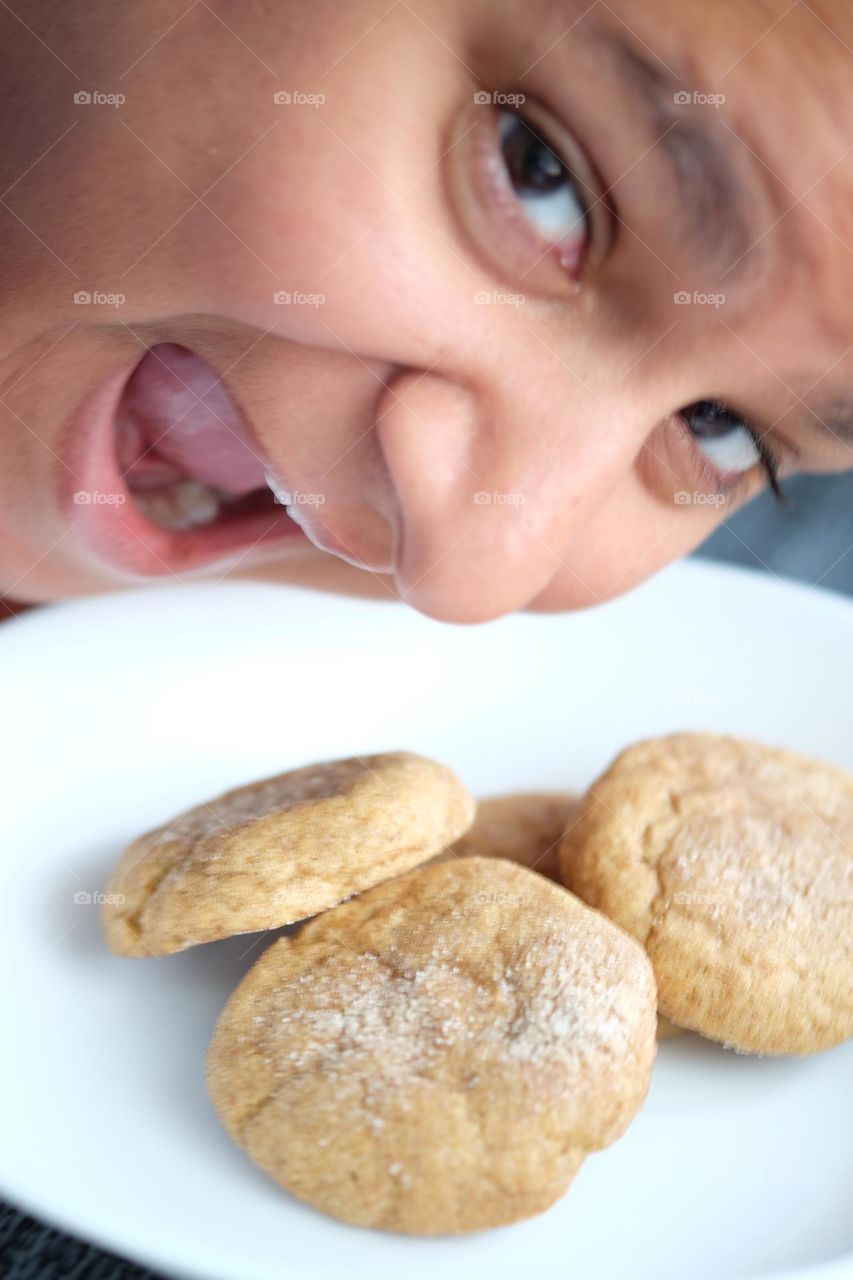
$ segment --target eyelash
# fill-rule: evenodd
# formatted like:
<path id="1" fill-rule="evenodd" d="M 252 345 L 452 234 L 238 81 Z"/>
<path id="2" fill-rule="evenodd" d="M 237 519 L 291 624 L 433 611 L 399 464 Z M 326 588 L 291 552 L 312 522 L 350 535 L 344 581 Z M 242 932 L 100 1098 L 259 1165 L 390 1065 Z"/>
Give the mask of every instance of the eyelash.
<path id="1" fill-rule="evenodd" d="M 708 401 L 722 414 L 727 414 L 737 421 L 749 434 L 760 457 L 762 466 L 771 492 L 776 502 L 782 507 L 788 507 L 790 500 L 780 481 L 779 473 L 781 468 L 780 461 L 774 452 L 766 445 L 761 428 L 755 421 L 720 401 Z M 699 448 L 691 431 L 686 414 L 683 410 L 678 415 L 689 437 L 695 445 L 700 464 L 710 478 L 725 491 L 730 493 L 738 488 L 749 472 L 744 472 L 733 485 L 720 485 L 720 473 L 705 456 Z"/>
<path id="2" fill-rule="evenodd" d="M 577 280 L 586 262 L 598 229 L 594 227 L 590 207 L 590 193 L 585 187 L 570 159 L 566 158 L 561 147 L 553 142 L 540 124 L 521 110 L 502 112 L 502 122 L 508 119 L 516 121 L 530 138 L 534 140 L 542 150 L 549 154 L 561 169 L 563 178 L 571 187 L 572 195 L 581 211 L 586 245 L 580 258 L 569 266 L 559 251 L 556 254 L 561 266 L 570 279 Z M 503 131 L 499 124 L 498 135 L 502 162 L 509 170 L 509 165 L 503 150 Z M 546 247 L 545 252 L 557 250 L 557 241 Z"/>
<path id="3" fill-rule="evenodd" d="M 454 143 L 448 150 L 452 189 L 464 223 L 478 249 L 506 278 L 525 282 L 537 296 L 558 298 L 577 291 L 579 280 L 605 258 L 614 238 L 611 210 L 603 185 L 584 151 L 548 110 L 530 99 L 522 111 L 508 105 L 475 105 L 457 119 Z M 531 165 L 538 151 L 552 155 L 559 164 L 564 178 L 555 181 L 553 213 L 556 220 L 553 235 L 547 230 L 548 204 L 540 205 L 534 218 L 526 201 L 534 195 L 533 187 L 519 191 L 506 159 L 501 123 L 518 121 L 518 142 L 523 143 L 522 129 L 531 136 Z M 576 201 L 584 222 L 571 229 L 571 200 Z M 560 203 L 560 192 L 565 190 L 565 209 Z M 545 215 L 545 227 L 539 221 Z"/>

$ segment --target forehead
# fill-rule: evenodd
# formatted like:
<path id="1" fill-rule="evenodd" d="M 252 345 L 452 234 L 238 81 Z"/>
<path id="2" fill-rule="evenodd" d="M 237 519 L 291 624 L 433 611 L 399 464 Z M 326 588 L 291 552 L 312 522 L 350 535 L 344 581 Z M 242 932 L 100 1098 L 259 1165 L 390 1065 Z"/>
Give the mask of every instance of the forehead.
<path id="1" fill-rule="evenodd" d="M 801 118 L 803 112 L 845 131 L 853 128 L 853 7 L 848 0 L 714 0 L 654 0 L 639 6 L 632 0 L 610 0 L 587 9 L 580 21 L 628 38 L 656 69 L 689 90 L 692 77 L 698 90 L 745 96 L 758 115 Z M 569 6 L 556 0 L 565 17 Z"/>
<path id="2" fill-rule="evenodd" d="M 589 15 L 602 17 L 608 38 L 623 40 L 657 77 L 661 94 L 680 89 L 714 97 L 721 106 L 691 108 L 690 120 L 702 113 L 702 126 L 727 145 L 733 158 L 748 165 L 756 198 L 761 190 L 771 197 L 757 248 L 776 258 L 776 275 L 799 301 L 802 318 L 814 329 L 818 312 L 831 343 L 853 341 L 853 7 L 847 0 L 712 0 L 659 0 L 639 7 L 628 0 L 614 0 Z"/>

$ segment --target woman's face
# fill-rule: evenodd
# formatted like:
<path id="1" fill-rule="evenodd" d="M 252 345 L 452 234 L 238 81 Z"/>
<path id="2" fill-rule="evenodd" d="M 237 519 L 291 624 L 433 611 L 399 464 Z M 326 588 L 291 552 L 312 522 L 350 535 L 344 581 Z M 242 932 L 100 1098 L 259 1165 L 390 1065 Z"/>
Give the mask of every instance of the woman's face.
<path id="1" fill-rule="evenodd" d="M 615 0 L 210 0 L 62 5 L 44 0 L 19 16 L 0 8 L 4 134 L 0 157 L 0 592 L 36 600 L 165 578 L 240 571 L 397 596 L 440 619 L 483 620 L 527 605 L 556 610 L 588 605 L 624 590 L 703 539 L 741 501 L 793 471 L 851 468 L 853 364 L 853 18 L 843 2 Z"/>

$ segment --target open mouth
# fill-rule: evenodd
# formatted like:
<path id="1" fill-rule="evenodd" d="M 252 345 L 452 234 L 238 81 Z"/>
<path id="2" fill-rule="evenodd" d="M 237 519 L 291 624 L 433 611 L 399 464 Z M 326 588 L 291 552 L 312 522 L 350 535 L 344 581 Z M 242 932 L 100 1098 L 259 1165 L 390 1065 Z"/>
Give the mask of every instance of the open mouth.
<path id="1" fill-rule="evenodd" d="M 164 343 L 148 351 L 129 378 L 116 412 L 116 448 L 118 465 L 137 510 L 158 527 L 179 532 L 258 514 L 275 515 L 275 499 L 266 479 L 269 472 L 236 409 L 211 366 L 184 348 Z"/>
<path id="2" fill-rule="evenodd" d="M 160 576 L 244 558 L 256 547 L 289 538 L 303 550 L 308 545 L 297 523 L 287 515 L 281 483 L 274 477 L 242 415 L 211 365 L 185 348 L 169 343 L 150 348 L 132 371 L 113 376 L 78 409 L 69 431 L 70 469 L 74 477 L 73 493 L 66 494 L 66 511 L 71 522 L 95 551 L 126 570 L 147 576 Z"/>

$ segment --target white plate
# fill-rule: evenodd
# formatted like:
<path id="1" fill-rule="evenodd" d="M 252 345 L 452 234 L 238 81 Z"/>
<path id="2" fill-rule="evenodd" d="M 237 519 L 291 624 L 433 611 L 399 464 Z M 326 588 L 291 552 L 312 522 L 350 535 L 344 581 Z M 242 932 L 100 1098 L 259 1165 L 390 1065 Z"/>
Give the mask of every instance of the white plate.
<path id="1" fill-rule="evenodd" d="M 409 1280 L 721 1279 L 789 1274 L 827 1278 L 853 1275 L 853 1044 L 807 1060 L 759 1060 L 736 1056 L 692 1037 L 662 1047 L 648 1104 L 620 1143 L 588 1160 L 566 1198 L 548 1213 L 521 1225 L 463 1239 L 418 1240 L 347 1228 L 292 1201 L 248 1162 L 220 1129 L 203 1092 L 203 1060 L 211 1029 L 226 997 L 269 939 L 239 938 L 161 960 L 122 961 L 106 952 L 95 906 L 74 899 L 102 891 L 117 852 L 138 832 L 222 788 L 316 759 L 404 746 L 446 759 L 477 794 L 524 787 L 581 787 L 632 739 L 680 728 L 717 728 L 789 745 L 853 767 L 853 606 L 838 598 L 740 572 L 695 564 L 675 567 L 627 599 L 577 616 L 517 617 L 477 630 L 439 626 L 395 605 L 354 602 L 256 584 L 164 589 L 84 601 L 41 611 L 0 628 L 3 799 L 0 1063 L 0 1190 L 14 1202 L 76 1233 L 175 1276 L 216 1280 L 367 1280 L 404 1275 Z"/>

